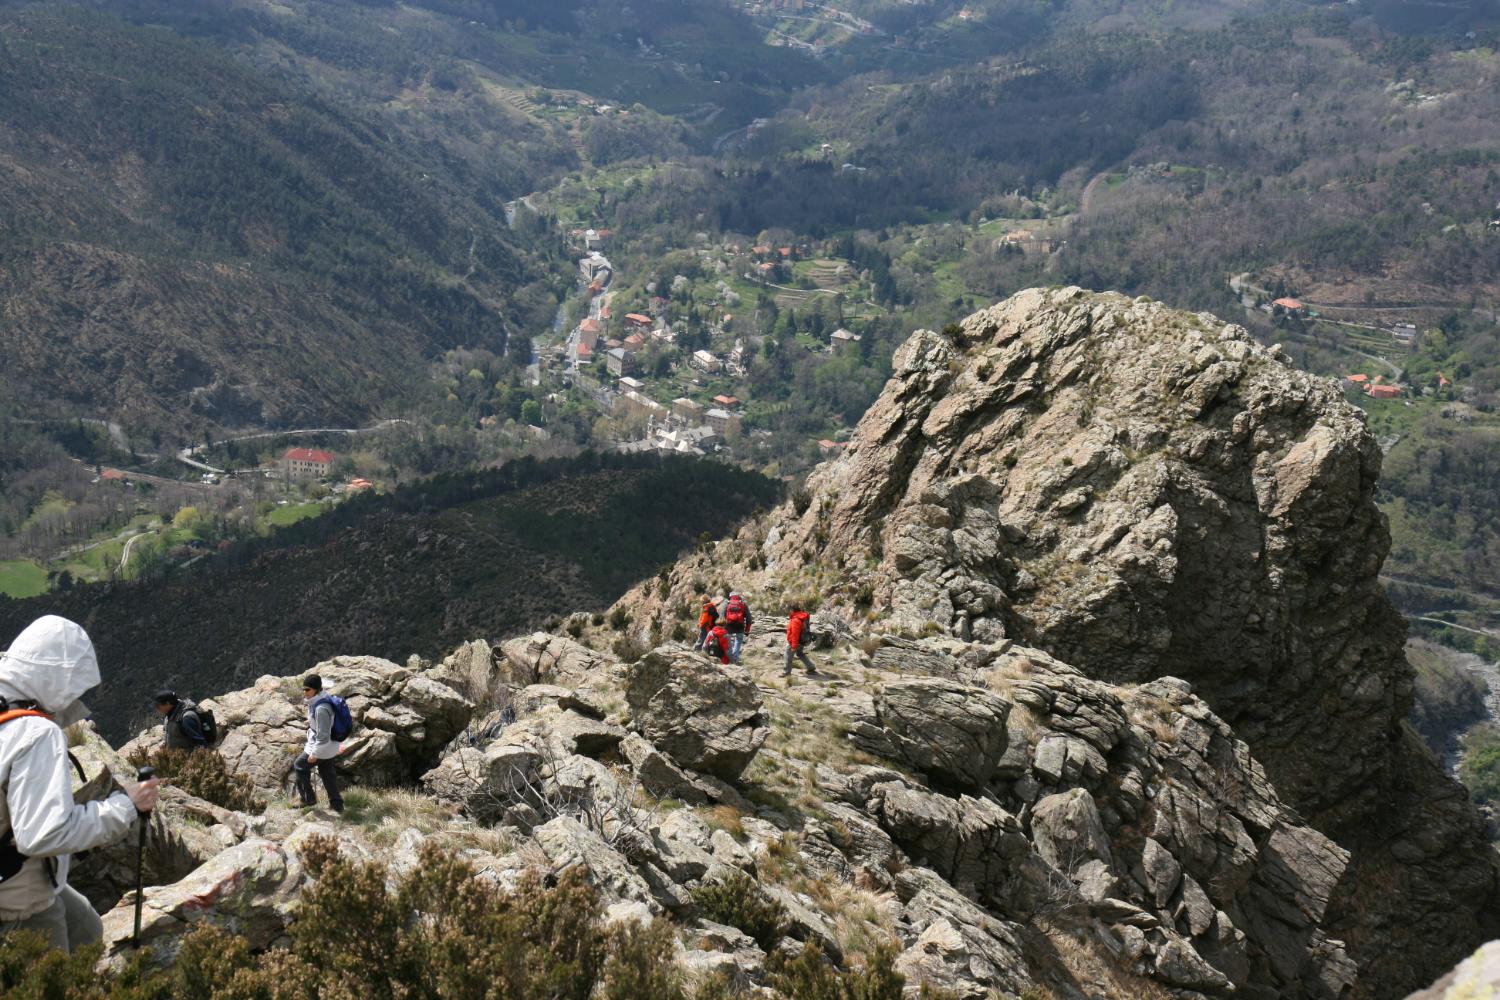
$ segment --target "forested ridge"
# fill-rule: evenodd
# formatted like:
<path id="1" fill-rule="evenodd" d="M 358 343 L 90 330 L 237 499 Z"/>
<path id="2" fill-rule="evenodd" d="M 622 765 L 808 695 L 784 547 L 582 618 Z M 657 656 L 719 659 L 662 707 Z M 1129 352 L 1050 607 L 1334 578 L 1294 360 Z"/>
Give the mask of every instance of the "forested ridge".
<path id="1" fill-rule="evenodd" d="M 605 608 L 635 582 L 671 561 L 705 534 L 718 538 L 758 508 L 769 508 L 779 495 L 776 483 L 725 464 L 690 460 L 586 455 L 573 460 L 548 462 L 525 460 L 473 476 L 439 476 L 383 496 L 360 497 L 325 516 L 281 529 L 269 539 L 245 543 L 196 569 L 153 581 L 80 586 L 28 600 L 0 600 L 0 634 L 13 635 L 40 614 L 57 613 L 84 623 L 96 643 L 106 679 L 94 702 L 102 728 L 113 738 L 123 738 L 150 692 L 166 684 L 202 694 L 232 689 L 267 673 L 302 670 L 329 656 L 359 652 L 404 661 L 411 653 L 431 657 L 477 636 L 500 637 L 538 626 L 550 617 Z"/>
<path id="2" fill-rule="evenodd" d="M 520 247 L 505 227 L 504 202 L 515 194 L 461 158 L 295 88 L 212 48 L 157 28 L 132 28 L 106 15 L 52 5 L 0 8 L 0 300 L 8 321 L 0 327 L 0 358 L 12 393 L 45 406 L 56 403 L 175 430 L 196 421 L 226 424 L 359 419 L 406 405 L 422 395 L 423 358 L 465 344 L 503 351 L 508 332 L 546 317 L 555 301 L 546 253 Z"/>

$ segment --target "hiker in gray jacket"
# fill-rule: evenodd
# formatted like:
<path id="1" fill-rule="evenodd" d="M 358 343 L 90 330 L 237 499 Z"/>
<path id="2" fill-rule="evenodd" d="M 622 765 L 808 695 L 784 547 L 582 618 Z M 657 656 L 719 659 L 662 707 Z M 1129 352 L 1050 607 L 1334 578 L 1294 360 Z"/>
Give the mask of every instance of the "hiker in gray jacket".
<path id="1" fill-rule="evenodd" d="M 330 806 L 335 812 L 342 813 L 345 805 L 338 789 L 335 762 L 341 745 L 332 738 L 334 712 L 332 704 L 322 696 L 323 682 L 318 674 L 310 674 L 304 680 L 304 699 L 308 707 L 308 735 L 304 750 L 293 763 L 300 801 L 298 808 L 305 808 L 317 805 L 311 779 L 311 770 L 315 765 L 327 794 Z"/>

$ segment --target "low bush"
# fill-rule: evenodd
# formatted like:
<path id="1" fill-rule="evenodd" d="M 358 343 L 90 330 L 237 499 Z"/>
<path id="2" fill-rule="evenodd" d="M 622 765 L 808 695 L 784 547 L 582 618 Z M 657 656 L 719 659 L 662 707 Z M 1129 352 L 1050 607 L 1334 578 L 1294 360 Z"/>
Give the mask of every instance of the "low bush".
<path id="1" fill-rule="evenodd" d="M 432 1000 L 492 996 L 521 1000 L 686 1000 L 673 959 L 673 932 L 667 923 L 604 925 L 598 895 L 579 873 L 565 873 L 550 887 L 534 875 L 509 892 L 478 879 L 469 863 L 428 844 L 418 865 L 387 890 L 388 869 L 383 865 L 342 860 L 331 838 L 311 838 L 301 858 L 318 880 L 304 891 L 287 948 L 253 954 L 242 939 L 205 922 L 187 936 L 172 967 L 148 973 L 140 959 L 113 977 L 93 971 L 102 947 L 96 944 L 71 956 L 50 948 L 36 935 L 16 933 L 0 937 L 0 994 L 11 1000 L 191 1000 L 207 996 L 244 1000 L 312 1000 L 329 996 L 395 1000 Z"/>
<path id="2" fill-rule="evenodd" d="M 1469 791 L 1475 802 L 1482 805 L 1500 805 L 1500 729 L 1490 724 L 1480 724 L 1470 728 L 1462 739 L 1463 755 L 1458 774 L 1459 779 Z"/>
<path id="3" fill-rule="evenodd" d="M 137 767 L 152 765 L 158 778 L 165 784 L 173 785 L 192 795 L 224 808 L 249 813 L 260 813 L 266 804 L 256 795 L 254 787 L 248 777 L 229 771 L 226 762 L 216 750 L 206 749 L 191 751 L 161 747 L 149 755 L 140 751 L 130 754 L 129 761 Z"/>
<path id="4" fill-rule="evenodd" d="M 771 953 L 783 935 L 786 919 L 785 910 L 779 903 L 763 894 L 754 880 L 744 873 L 737 873 L 721 881 L 705 883 L 692 892 L 693 900 L 707 918 L 715 922 L 737 928 L 753 939 L 764 950 Z"/>

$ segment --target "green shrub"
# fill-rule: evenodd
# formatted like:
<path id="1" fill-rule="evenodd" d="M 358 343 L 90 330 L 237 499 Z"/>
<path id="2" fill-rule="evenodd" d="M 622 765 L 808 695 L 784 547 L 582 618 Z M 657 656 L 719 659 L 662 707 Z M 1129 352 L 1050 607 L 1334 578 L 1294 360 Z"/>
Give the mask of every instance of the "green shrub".
<path id="1" fill-rule="evenodd" d="M 693 891 L 692 897 L 704 916 L 715 922 L 737 928 L 755 940 L 762 949 L 769 952 L 775 947 L 784 932 L 786 917 L 784 908 L 774 900 L 765 896 L 753 879 L 742 873 L 737 873 L 721 881 L 705 883 Z"/>
<path id="2" fill-rule="evenodd" d="M 727 970 L 721 969 L 701 982 L 694 995 L 694 1000 L 734 1000 L 745 995 L 745 991 L 737 987 L 731 974 Z"/>
<path id="3" fill-rule="evenodd" d="M 260 813 L 266 805 L 256 794 L 252 783 L 248 777 L 229 771 L 222 756 L 213 749 L 191 751 L 160 747 L 148 756 L 142 751 L 133 752 L 128 759 L 137 767 L 149 765 L 155 768 L 156 776 L 165 784 L 173 785 L 192 795 L 224 808 L 243 812 Z"/>
<path id="4" fill-rule="evenodd" d="M 0 936 L 0 995 L 17 1000 L 180 1000 L 208 996 L 230 1000 L 316 1000 L 321 996 L 357 996 L 380 1000 L 496 996 L 520 1000 L 686 1000 L 673 961 L 673 930 L 666 924 L 604 926 L 598 895 L 579 873 L 564 873 L 551 888 L 534 875 L 510 892 L 479 880 L 469 863 L 429 845 L 417 866 L 387 891 L 388 870 L 383 865 L 343 860 L 334 844 L 313 837 L 302 854 L 305 865 L 320 876 L 304 893 L 290 932 L 291 947 L 253 955 L 241 939 L 206 922 L 187 935 L 172 968 L 146 973 L 140 958 L 119 975 L 97 977 L 98 944 L 69 957 L 31 934 Z"/>
<path id="5" fill-rule="evenodd" d="M 611 646 L 611 650 L 615 657 L 622 662 L 632 663 L 638 660 L 649 651 L 649 647 L 634 637 L 627 635 L 622 635 L 614 640 Z"/>
<path id="6" fill-rule="evenodd" d="M 877 946 L 858 966 L 841 972 L 825 959 L 817 943 L 808 943 L 795 958 L 789 958 L 779 950 L 770 955 L 767 962 L 768 982 L 779 995 L 804 1000 L 903 1000 L 906 978 L 894 969 L 897 948 L 889 944 Z M 951 992 L 936 989 L 924 983 L 919 994 L 920 1000 L 958 1000 Z"/>
<path id="7" fill-rule="evenodd" d="M 1464 753 L 1458 776 L 1476 803 L 1489 805 L 1500 804 L 1500 729 L 1487 723 L 1471 727 L 1462 739 Z"/>
<path id="8" fill-rule="evenodd" d="M 616 631 L 622 631 L 629 625 L 631 620 L 630 616 L 623 607 L 617 607 L 610 612 L 608 617 L 608 621 L 611 628 Z"/>

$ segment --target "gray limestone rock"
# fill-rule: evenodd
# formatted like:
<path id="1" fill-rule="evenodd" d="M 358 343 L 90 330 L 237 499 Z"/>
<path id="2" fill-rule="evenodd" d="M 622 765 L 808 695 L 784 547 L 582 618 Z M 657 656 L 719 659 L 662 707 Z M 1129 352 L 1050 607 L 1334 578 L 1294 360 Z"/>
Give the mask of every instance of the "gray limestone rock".
<path id="1" fill-rule="evenodd" d="M 631 726 L 681 766 L 729 780 L 739 777 L 769 735 L 761 697 L 748 673 L 740 666 L 719 664 L 685 650 L 661 647 L 646 654 L 626 671 L 626 695 L 632 714 Z"/>
<path id="2" fill-rule="evenodd" d="M 1009 703 L 983 689 L 943 680 L 925 678 L 884 684 L 874 699 L 879 722 L 889 733 L 902 761 L 944 783 L 973 791 L 982 790 L 994 774 L 1007 745 L 1006 719 L 1010 709 Z"/>

